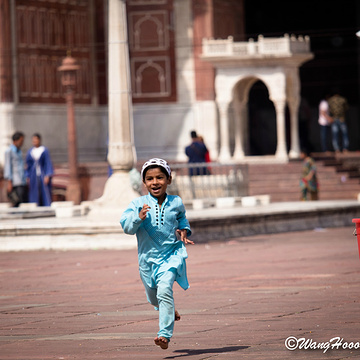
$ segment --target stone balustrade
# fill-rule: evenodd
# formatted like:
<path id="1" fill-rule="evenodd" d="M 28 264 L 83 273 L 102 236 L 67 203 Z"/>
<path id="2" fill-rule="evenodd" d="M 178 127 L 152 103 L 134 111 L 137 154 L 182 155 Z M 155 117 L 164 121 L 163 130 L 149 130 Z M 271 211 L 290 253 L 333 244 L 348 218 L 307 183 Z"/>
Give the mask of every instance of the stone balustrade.
<path id="1" fill-rule="evenodd" d="M 256 43 L 252 38 L 247 42 L 234 42 L 232 37 L 230 36 L 226 39 L 203 39 L 202 44 L 202 57 L 223 57 L 230 56 L 249 57 L 284 56 L 290 56 L 294 54 L 302 54 L 310 52 L 310 40 L 308 36 L 298 36 L 285 34 L 283 37 L 275 38 L 266 38 L 260 34 Z"/>

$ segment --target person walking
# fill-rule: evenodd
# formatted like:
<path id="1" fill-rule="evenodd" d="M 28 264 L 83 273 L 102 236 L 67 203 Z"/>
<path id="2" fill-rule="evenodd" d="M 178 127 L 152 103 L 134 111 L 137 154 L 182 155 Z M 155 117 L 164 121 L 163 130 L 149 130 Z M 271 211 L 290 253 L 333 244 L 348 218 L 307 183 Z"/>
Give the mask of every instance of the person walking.
<path id="1" fill-rule="evenodd" d="M 27 189 L 24 165 L 23 156 L 21 149 L 25 137 L 23 133 L 18 131 L 13 134 L 12 139 L 13 142 L 8 148 L 5 152 L 4 175 L 4 179 L 7 180 L 7 194 L 9 199 L 14 207 L 18 207 L 22 203 L 27 202 Z"/>
<path id="2" fill-rule="evenodd" d="M 51 180 L 54 172 L 49 150 L 41 144 L 41 134 L 35 133 L 32 137 L 32 141 L 33 147 L 28 150 L 26 157 L 26 175 L 29 187 L 29 202 L 33 203 L 37 203 L 38 206 L 50 206 L 52 201 L 51 196 Z"/>
<path id="3" fill-rule="evenodd" d="M 185 245 L 195 243 L 187 238 L 191 235 L 190 226 L 185 214 L 185 209 L 180 196 L 167 195 L 167 186 L 171 184 L 171 170 L 166 160 L 155 158 L 144 163 L 141 172 L 141 177 L 149 194 L 134 199 L 121 216 L 120 223 L 125 233 L 130 234 L 136 234 L 138 246 L 138 256 L 140 276 L 144 286 L 148 300 L 159 312 L 159 332 L 154 340 L 155 344 L 163 349 L 167 349 L 174 330 L 174 321 L 180 320 L 180 315 L 175 309 L 172 286 L 175 281 L 185 290 L 189 288 L 186 270 L 186 262 L 187 254 Z"/>

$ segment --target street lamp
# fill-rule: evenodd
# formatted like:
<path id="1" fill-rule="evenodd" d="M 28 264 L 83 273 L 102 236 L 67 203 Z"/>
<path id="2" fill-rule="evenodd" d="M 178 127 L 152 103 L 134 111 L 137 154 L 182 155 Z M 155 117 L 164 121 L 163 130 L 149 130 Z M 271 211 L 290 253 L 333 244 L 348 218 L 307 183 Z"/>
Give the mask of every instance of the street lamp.
<path id="1" fill-rule="evenodd" d="M 77 64 L 75 59 L 69 54 L 63 59 L 61 66 L 57 68 L 61 73 L 61 82 L 65 89 L 65 95 L 67 106 L 67 119 L 68 141 L 68 153 L 69 175 L 69 182 L 66 191 L 66 200 L 73 201 L 75 205 L 80 204 L 81 198 L 81 188 L 78 173 L 77 158 L 76 129 L 74 111 L 74 92 L 76 84 L 76 72 L 81 67 Z"/>

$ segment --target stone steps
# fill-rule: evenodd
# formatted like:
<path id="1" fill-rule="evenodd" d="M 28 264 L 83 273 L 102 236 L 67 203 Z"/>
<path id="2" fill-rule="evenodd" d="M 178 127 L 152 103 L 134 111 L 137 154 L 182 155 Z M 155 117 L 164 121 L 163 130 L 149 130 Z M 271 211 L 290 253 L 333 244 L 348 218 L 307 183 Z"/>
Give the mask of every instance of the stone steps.
<path id="1" fill-rule="evenodd" d="M 271 202 L 298 201 L 300 197 L 299 181 L 301 176 L 302 168 L 302 161 L 292 161 L 287 164 L 249 164 L 248 172 L 249 184 L 249 195 L 254 196 L 266 194 L 270 195 Z M 339 158 L 331 157 L 326 157 L 322 158 L 321 155 L 315 157 L 320 188 L 319 193 L 320 200 L 343 200 L 348 199 L 356 200 L 360 191 L 360 155 L 351 154 L 349 158 L 343 155 Z"/>

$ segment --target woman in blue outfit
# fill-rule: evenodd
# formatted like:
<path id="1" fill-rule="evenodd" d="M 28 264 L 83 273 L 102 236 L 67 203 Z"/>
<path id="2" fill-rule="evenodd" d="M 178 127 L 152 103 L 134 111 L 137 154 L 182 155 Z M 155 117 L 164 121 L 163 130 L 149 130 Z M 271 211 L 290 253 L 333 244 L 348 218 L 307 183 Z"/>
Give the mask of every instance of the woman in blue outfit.
<path id="1" fill-rule="evenodd" d="M 187 237 L 191 235 L 189 223 L 185 215 L 185 209 L 180 196 L 166 195 L 167 186 L 171 184 L 171 169 L 165 160 L 155 158 L 146 162 L 142 168 L 141 177 L 148 191 L 148 194 L 135 199 L 124 212 L 120 221 L 125 233 L 130 234 L 136 234 L 138 245 L 138 256 L 140 276 L 145 288 L 148 301 L 159 311 L 159 332 L 153 342 L 163 349 L 167 349 L 172 336 L 175 320 L 180 320 L 180 316 L 175 309 L 172 286 L 175 280 L 185 290 L 189 288 L 186 270 L 186 264 L 187 252 L 184 244 L 195 244 Z"/>
<path id="2" fill-rule="evenodd" d="M 37 133 L 32 136 L 32 141 L 33 147 L 28 150 L 26 157 L 26 175 L 29 187 L 29 202 L 33 203 L 37 203 L 38 206 L 51 206 L 51 179 L 53 175 L 53 167 L 50 156 L 49 151 L 45 146 L 41 145 L 41 135 Z"/>

